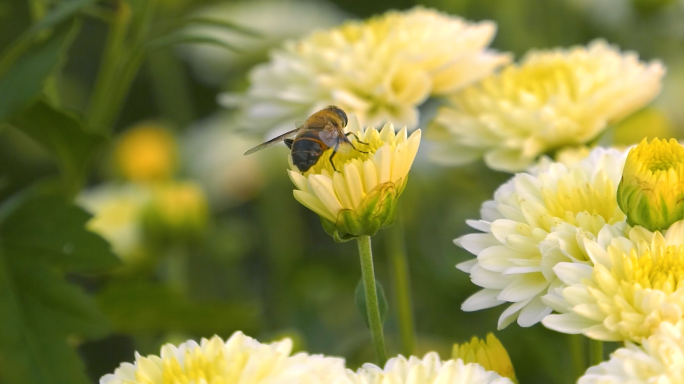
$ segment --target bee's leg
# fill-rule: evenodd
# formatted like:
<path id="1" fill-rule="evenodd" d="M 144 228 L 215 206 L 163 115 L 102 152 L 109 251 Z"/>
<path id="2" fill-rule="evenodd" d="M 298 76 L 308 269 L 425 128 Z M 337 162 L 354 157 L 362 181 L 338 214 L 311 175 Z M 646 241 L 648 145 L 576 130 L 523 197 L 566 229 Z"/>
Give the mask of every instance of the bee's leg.
<path id="1" fill-rule="evenodd" d="M 333 162 L 333 157 L 335 156 L 337 148 L 334 148 L 332 152 L 330 157 L 329 158 L 330 163 L 332 166 L 335 172 L 337 172 L 337 170 Z"/>
<path id="2" fill-rule="evenodd" d="M 284 139 L 283 141 L 287 146 L 290 150 L 292 148 L 293 142 L 295 140 L 291 139 Z"/>
<path id="3" fill-rule="evenodd" d="M 355 137 L 357 142 L 365 145 L 369 145 L 369 144 L 360 140 L 357 135 L 352 132 L 349 132 L 344 135 L 347 137 L 350 135 L 353 135 Z"/>

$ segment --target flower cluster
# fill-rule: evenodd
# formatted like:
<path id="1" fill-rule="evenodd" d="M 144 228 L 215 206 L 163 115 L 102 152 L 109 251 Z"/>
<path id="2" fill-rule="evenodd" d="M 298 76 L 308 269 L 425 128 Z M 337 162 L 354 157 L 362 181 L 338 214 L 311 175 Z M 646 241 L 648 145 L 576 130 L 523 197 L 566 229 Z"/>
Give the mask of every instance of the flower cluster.
<path id="1" fill-rule="evenodd" d="M 642 63 L 634 52 L 621 53 L 618 49 L 600 40 L 583 47 L 545 51 L 530 51 L 520 63 L 506 67 L 499 74 L 494 74 L 450 97 L 451 105 L 440 110 L 434 124 L 435 136 L 441 138 L 438 150 L 433 153 L 435 161 L 450 164 L 461 164 L 483 157 L 488 166 L 497 170 L 513 172 L 526 169 L 543 153 L 564 147 L 587 143 L 596 137 L 609 125 L 640 109 L 658 94 L 665 70 L 660 62 Z"/>
<path id="2" fill-rule="evenodd" d="M 236 103 L 243 108 L 245 120 L 253 127 L 281 128 L 284 122 L 288 128 L 292 121 L 302 120 L 331 103 L 351 113 L 356 113 L 365 124 L 379 125 L 389 122 L 412 129 L 418 125 L 418 108 L 430 95 L 447 95 L 484 77 L 500 66 L 510 61 L 510 57 L 486 49 L 494 36 L 496 28 L 494 23 L 488 21 L 473 23 L 429 9 L 417 7 L 405 12 L 392 11 L 365 21 L 350 21 L 335 29 L 315 32 L 299 41 L 290 41 L 271 53 L 271 62 L 256 67 L 250 74 L 251 85 L 246 95 L 223 97 L 226 104 Z"/>
<path id="3" fill-rule="evenodd" d="M 396 218 L 397 200 L 403 191 L 408 179 L 408 175 L 420 145 L 421 131 L 416 129 L 409 137 L 405 127 L 397 133 L 392 124 L 388 123 L 379 131 L 372 127 L 362 129 L 357 118 L 351 114 L 346 131 L 354 134 L 360 140 L 354 145 L 360 150 L 353 150 L 348 153 L 337 153 L 331 162 L 332 149 L 326 151 L 312 168 L 303 173 L 291 164 L 289 174 L 296 188 L 294 195 L 298 201 L 319 215 L 327 232 L 331 234 L 337 241 L 343 241 L 364 235 L 372 236 L 380 229 L 391 225 Z"/>
<path id="4" fill-rule="evenodd" d="M 269 344 L 263 344 L 237 331 L 224 343 L 217 335 L 209 340 L 203 339 L 199 344 L 193 341 L 186 342 L 177 347 L 169 344 L 162 347 L 160 356 L 136 356 L 135 364 L 124 363 L 112 374 L 101 377 L 100 384 L 151 384 L 174 383 L 182 384 L 199 383 L 215 384 L 224 383 L 299 383 L 322 384 L 420 384 L 443 383 L 483 384 L 514 384 L 511 380 L 485 368 L 476 363 L 466 363 L 461 359 L 442 361 L 437 353 L 431 352 L 421 359 L 413 356 L 407 359 L 402 356 L 390 359 L 384 369 L 368 363 L 355 372 L 345 368 L 343 359 L 303 353 L 292 355 L 292 343 L 289 339 Z"/>

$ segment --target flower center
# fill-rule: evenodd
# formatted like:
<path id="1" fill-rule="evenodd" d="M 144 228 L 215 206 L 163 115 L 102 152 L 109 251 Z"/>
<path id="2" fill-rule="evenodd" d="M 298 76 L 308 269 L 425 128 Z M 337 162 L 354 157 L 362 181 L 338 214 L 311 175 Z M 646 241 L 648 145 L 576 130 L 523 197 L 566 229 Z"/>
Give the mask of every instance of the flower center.
<path id="1" fill-rule="evenodd" d="M 645 169 L 649 170 L 653 173 L 681 167 L 684 162 L 684 146 L 680 145 L 676 140 L 667 141 L 654 139 L 650 144 L 636 147 L 634 151 L 636 161 L 645 165 Z"/>
<path id="2" fill-rule="evenodd" d="M 642 289 L 653 289 L 663 291 L 666 293 L 674 292 L 684 281 L 684 245 L 672 245 L 663 247 L 656 247 L 639 255 L 634 248 L 623 264 L 626 282 L 636 283 L 640 285 Z"/>
<path id="3" fill-rule="evenodd" d="M 615 195 L 616 188 L 613 180 L 609 178 L 605 172 L 601 171 L 592 183 L 586 179 L 568 176 L 558 181 L 556 191 L 549 188 L 542 188 L 541 192 L 544 204 L 551 216 L 561 219 L 573 225 L 578 225 L 577 214 L 584 213 L 601 217 L 609 224 L 624 220 L 625 216 L 619 209 Z"/>

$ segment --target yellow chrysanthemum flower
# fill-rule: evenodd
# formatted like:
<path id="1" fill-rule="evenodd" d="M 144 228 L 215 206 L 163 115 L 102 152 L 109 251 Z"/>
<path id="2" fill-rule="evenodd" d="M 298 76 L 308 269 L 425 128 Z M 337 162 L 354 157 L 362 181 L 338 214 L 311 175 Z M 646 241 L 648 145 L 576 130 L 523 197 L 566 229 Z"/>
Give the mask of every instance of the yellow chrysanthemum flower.
<path id="1" fill-rule="evenodd" d="M 577 263 L 559 263 L 553 269 L 564 285 L 544 296 L 544 302 L 561 314 L 549 315 L 542 321 L 545 326 L 556 331 L 574 334 L 581 333 L 593 339 L 608 341 L 631 341 L 639 343 L 650 337 L 663 321 L 674 324 L 684 317 L 684 222 L 679 221 L 672 225 L 663 236 L 660 231 L 653 233 L 642 227 L 635 227 L 629 231 L 628 237 L 624 237 L 621 230 L 616 231 L 609 225 L 603 228 L 595 240 L 584 239 L 585 249 L 594 266 Z"/>
<path id="2" fill-rule="evenodd" d="M 176 181 L 155 185 L 151 190 L 151 197 L 143 213 L 143 221 L 147 232 L 157 238 L 164 239 L 193 238 L 200 234 L 206 227 L 208 223 L 209 210 L 204 192 L 196 183 L 189 181 Z"/>
<path id="3" fill-rule="evenodd" d="M 656 138 L 650 143 L 645 139 L 629 152 L 618 191 L 618 202 L 630 225 L 640 225 L 651 230 L 664 230 L 676 221 L 684 219 L 684 146 L 680 145 L 675 139 L 665 140 L 660 140 Z"/>
<path id="4" fill-rule="evenodd" d="M 452 354 L 452 360 L 462 359 L 464 363 L 476 363 L 482 366 L 485 370 L 497 372 L 500 376 L 510 378 L 513 382 L 517 382 L 514 369 L 509 356 L 506 350 L 499 340 L 491 333 L 488 333 L 485 341 L 473 336 L 470 342 L 459 344 L 454 344 Z"/>
<path id="5" fill-rule="evenodd" d="M 447 164 L 462 164 L 483 157 L 488 166 L 494 169 L 513 172 L 526 169 L 543 153 L 564 147 L 584 144 L 595 138 L 610 124 L 618 121 L 642 107 L 658 94 L 665 70 L 660 62 L 642 63 L 634 52 L 623 53 L 602 41 L 594 41 L 587 47 L 575 47 L 567 50 L 535 51 L 528 53 L 521 63 L 512 65 L 451 97 L 451 106 L 444 107 L 438 112 L 433 129 L 435 138 L 439 138 L 440 146 L 433 154 L 435 161 Z"/>
<path id="6" fill-rule="evenodd" d="M 684 382 L 684 322 L 680 321 L 675 325 L 668 323 L 662 323 L 656 332 L 639 346 L 628 342 L 625 347 L 619 349 L 612 353 L 610 360 L 588 369 L 586 373 L 579 379 L 578 384 L 653 384 L 658 383 L 671 384 Z"/>
<path id="7" fill-rule="evenodd" d="M 114 154 L 117 170 L 125 179 L 136 182 L 149 182 L 169 179 L 175 171 L 177 163 L 178 151 L 177 145 L 173 134 L 164 128 L 154 123 L 143 123 L 130 129 L 124 133 L 115 147 Z"/>
<path id="8" fill-rule="evenodd" d="M 349 113 L 356 113 L 363 123 L 377 126 L 389 122 L 412 129 L 418 125 L 418 108 L 429 96 L 449 94 L 480 79 L 510 61 L 510 57 L 487 50 L 496 30 L 495 23 L 487 21 L 474 23 L 430 9 L 417 7 L 407 11 L 391 11 L 365 21 L 350 21 L 335 29 L 315 32 L 301 40 L 288 42 L 280 49 L 272 53 L 270 62 L 256 67 L 250 74 L 251 84 L 246 95 L 222 97 L 224 104 L 241 106 L 244 111 L 245 124 L 255 128 L 289 128 L 292 121 L 304 120 L 313 113 L 331 104 L 337 105 Z"/>
<path id="9" fill-rule="evenodd" d="M 312 355 L 301 353 L 291 356 L 292 343 L 289 339 L 269 344 L 263 344 L 236 331 L 225 343 L 217 335 L 210 339 L 202 339 L 200 345 L 193 341 L 186 342 L 177 347 L 167 344 L 162 347 L 160 356 L 152 356 L 144 357 L 136 354 L 135 364 L 124 363 L 112 374 L 104 375 L 99 384 L 189 384 L 200 383 L 213 384 L 236 383 L 246 384 L 267 383 L 341 383 L 345 375 L 343 359 Z"/>
<path id="10" fill-rule="evenodd" d="M 412 355 L 408 360 L 402 355 L 389 360 L 383 369 L 372 364 L 366 364 L 355 373 L 348 372 L 353 384 L 435 384 L 448 383 L 471 384 L 514 384 L 508 377 L 502 377 L 496 372 L 487 369 L 476 363 L 466 363 L 460 359 L 442 361 L 437 353 L 431 351 L 421 359 Z"/>
<path id="11" fill-rule="evenodd" d="M 417 130 L 408 137 L 406 127 L 396 133 L 392 124 L 386 124 L 380 132 L 372 127 L 361 129 L 358 119 L 351 114 L 345 131 L 354 133 L 365 144 L 355 143 L 357 147 L 367 153 L 355 150 L 347 154 L 337 153 L 333 159 L 336 172 L 329 160 L 332 149 L 324 152 L 318 162 L 305 173 L 301 173 L 293 164 L 290 156 L 289 176 L 297 188 L 294 192 L 294 197 L 301 203 L 319 215 L 326 230 L 338 241 L 344 241 L 360 236 L 372 236 L 381 228 L 391 225 L 396 217 L 397 200 L 406 186 L 409 172 L 419 147 L 421 135 L 421 131 Z"/>
<path id="12" fill-rule="evenodd" d="M 616 192 L 626 153 L 597 147 L 585 160 L 571 166 L 560 163 L 550 163 L 536 173 L 520 173 L 499 188 L 494 195 L 494 200 L 485 202 L 481 210 L 482 219 L 466 221 L 471 227 L 485 233 L 466 234 L 454 242 L 478 257 L 457 265 L 460 270 L 469 273 L 473 283 L 483 288 L 465 301 L 461 308 L 466 311 L 474 311 L 510 303 L 499 319 L 498 328 L 504 328 L 514 321 L 524 327 L 532 326 L 551 313 L 551 309 L 541 301 L 543 295 L 561 284 L 553 268 L 559 262 L 589 263 L 589 259 L 582 250 L 583 238 L 594 239 L 604 225 L 623 222 L 625 217 L 617 206 Z"/>

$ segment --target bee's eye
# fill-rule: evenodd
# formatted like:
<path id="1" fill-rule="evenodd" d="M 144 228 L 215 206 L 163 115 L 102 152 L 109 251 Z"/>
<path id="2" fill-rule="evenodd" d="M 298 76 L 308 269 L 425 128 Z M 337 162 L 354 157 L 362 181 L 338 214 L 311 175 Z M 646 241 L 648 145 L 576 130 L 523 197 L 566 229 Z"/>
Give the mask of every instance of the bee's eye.
<path id="1" fill-rule="evenodd" d="M 334 106 L 331 106 L 331 109 L 337 113 L 342 120 L 343 122 L 343 127 L 346 127 L 348 120 L 347 114 L 343 110 L 338 107 Z"/>

